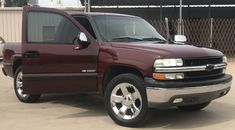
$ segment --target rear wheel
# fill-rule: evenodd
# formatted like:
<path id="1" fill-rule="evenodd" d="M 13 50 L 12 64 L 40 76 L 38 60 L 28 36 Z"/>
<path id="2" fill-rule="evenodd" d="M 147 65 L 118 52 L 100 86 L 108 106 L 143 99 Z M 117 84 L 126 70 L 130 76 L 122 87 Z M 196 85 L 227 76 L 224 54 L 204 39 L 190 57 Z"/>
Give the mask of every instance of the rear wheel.
<path id="1" fill-rule="evenodd" d="M 193 112 L 195 111 L 199 111 L 208 106 L 210 102 L 206 102 L 206 103 L 197 104 L 193 105 L 182 106 L 178 106 L 179 109 L 181 110 Z"/>
<path id="2" fill-rule="evenodd" d="M 23 93 L 23 77 L 22 68 L 20 65 L 16 71 L 14 78 L 14 87 L 15 93 L 17 97 L 21 102 L 30 103 L 36 102 L 40 97 L 40 94 L 36 95 L 27 94 Z"/>
<path id="3" fill-rule="evenodd" d="M 146 92 L 143 82 L 144 84 L 143 79 L 142 79 L 135 75 L 131 74 L 120 74 L 110 81 L 110 82 L 107 87 L 105 94 L 105 101 L 106 109 L 107 109 L 110 116 L 117 124 L 130 127 L 133 127 L 141 125 L 146 121 L 148 113 L 148 109 Z"/>

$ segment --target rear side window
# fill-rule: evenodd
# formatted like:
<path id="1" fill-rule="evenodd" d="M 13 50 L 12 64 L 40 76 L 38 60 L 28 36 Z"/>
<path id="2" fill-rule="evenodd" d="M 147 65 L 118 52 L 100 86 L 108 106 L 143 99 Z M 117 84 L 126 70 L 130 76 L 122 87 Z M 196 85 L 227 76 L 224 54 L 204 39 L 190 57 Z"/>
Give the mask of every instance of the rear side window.
<path id="1" fill-rule="evenodd" d="M 28 17 L 27 34 L 28 42 L 31 43 L 53 44 L 73 44 L 74 39 L 76 38 L 80 31 L 70 20 L 65 17 L 58 14 L 43 12 L 29 12 Z"/>

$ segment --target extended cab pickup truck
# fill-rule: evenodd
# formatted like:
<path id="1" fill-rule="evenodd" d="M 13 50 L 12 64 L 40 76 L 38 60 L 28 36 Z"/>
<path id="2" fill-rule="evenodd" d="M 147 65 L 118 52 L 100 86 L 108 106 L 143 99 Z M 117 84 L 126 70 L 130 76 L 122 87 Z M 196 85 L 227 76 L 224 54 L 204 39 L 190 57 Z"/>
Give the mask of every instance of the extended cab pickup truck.
<path id="1" fill-rule="evenodd" d="M 14 87 L 16 95 L 20 101 L 28 103 L 34 102 L 39 98 L 41 94 L 48 93 L 76 92 L 83 93 L 98 93 L 104 97 L 105 105 L 109 115 L 116 123 L 126 126 L 137 126 L 144 123 L 149 112 L 149 108 L 166 108 L 175 106 L 182 110 L 191 111 L 195 111 L 200 110 L 207 106 L 211 101 L 225 95 L 229 92 L 232 80 L 232 76 L 225 73 L 227 62 L 226 58 L 223 53 L 216 50 L 198 47 L 177 42 L 177 43 L 168 42 L 147 22 L 141 18 L 135 16 L 105 13 L 88 13 L 70 14 L 54 9 L 26 6 L 23 10 L 22 43 L 5 43 L 3 53 L 3 70 L 4 74 L 14 78 Z"/>

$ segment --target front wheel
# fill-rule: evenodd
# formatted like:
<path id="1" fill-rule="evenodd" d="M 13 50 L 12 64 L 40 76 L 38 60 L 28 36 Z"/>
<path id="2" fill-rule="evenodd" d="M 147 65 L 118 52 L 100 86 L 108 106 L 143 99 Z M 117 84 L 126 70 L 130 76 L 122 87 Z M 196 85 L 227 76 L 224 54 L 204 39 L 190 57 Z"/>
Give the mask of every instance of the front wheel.
<path id="1" fill-rule="evenodd" d="M 210 104 L 210 102 L 206 102 L 206 103 L 197 104 L 193 105 L 182 106 L 178 106 L 179 109 L 181 110 L 193 112 L 195 111 L 199 111 L 206 107 Z"/>
<path id="2" fill-rule="evenodd" d="M 147 97 L 143 79 L 133 74 L 120 74 L 110 81 L 110 82 L 107 87 L 105 94 L 105 105 L 111 118 L 118 124 L 123 126 L 134 127 L 141 125 L 146 121 L 148 113 Z"/>
<path id="3" fill-rule="evenodd" d="M 30 103 L 36 102 L 40 97 L 40 94 L 36 95 L 26 94 L 23 93 L 23 78 L 22 67 L 18 67 L 18 69 L 16 71 L 14 78 L 14 87 L 15 93 L 17 97 L 21 102 Z"/>

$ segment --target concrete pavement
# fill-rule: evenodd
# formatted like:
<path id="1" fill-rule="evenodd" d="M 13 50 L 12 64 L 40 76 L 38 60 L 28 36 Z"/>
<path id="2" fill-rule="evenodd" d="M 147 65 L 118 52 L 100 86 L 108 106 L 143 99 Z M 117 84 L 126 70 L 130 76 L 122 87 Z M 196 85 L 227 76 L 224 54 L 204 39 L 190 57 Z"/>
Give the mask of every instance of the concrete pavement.
<path id="1" fill-rule="evenodd" d="M 133 129 L 116 125 L 107 114 L 104 105 L 102 98 L 96 96 L 80 94 L 43 95 L 41 99 L 38 103 L 29 104 L 25 104 L 18 101 L 14 93 L 13 86 L 13 79 L 4 76 L 0 71 L 0 129 L 3 130 L 87 130 L 91 129 L 104 130 L 120 130 Z M 142 128 L 136 128 L 139 129 L 153 129 L 177 130 L 181 129 L 186 130 L 190 129 L 191 130 L 235 130 L 235 83 L 233 83 L 232 88 L 228 95 L 213 102 L 205 109 L 203 111 L 194 113 L 184 112 L 177 109 L 161 110 L 156 110 L 153 115 L 148 124 Z M 235 77 L 235 62 L 231 62 L 228 67 L 227 72 L 231 74 Z"/>

